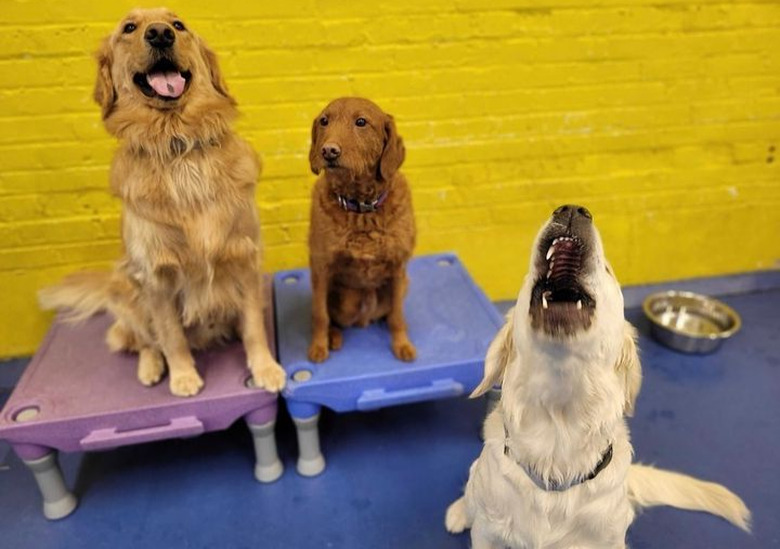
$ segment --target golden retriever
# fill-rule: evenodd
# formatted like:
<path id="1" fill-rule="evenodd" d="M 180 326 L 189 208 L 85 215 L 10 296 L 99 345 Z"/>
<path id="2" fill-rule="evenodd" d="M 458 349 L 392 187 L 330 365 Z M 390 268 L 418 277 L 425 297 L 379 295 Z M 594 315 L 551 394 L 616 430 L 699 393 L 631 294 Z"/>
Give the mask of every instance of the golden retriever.
<path id="1" fill-rule="evenodd" d="M 312 339 L 307 356 L 315 363 L 326 360 L 330 350 L 342 347 L 341 327 L 362 326 L 386 317 L 394 356 L 405 361 L 415 360 L 416 351 L 409 339 L 403 312 L 403 301 L 407 286 L 406 266 L 415 245 L 415 226 L 410 189 L 404 176 L 398 171 L 405 158 L 405 149 L 392 117 L 366 98 L 345 97 L 332 101 L 313 122 L 309 159 L 312 171 L 320 175 L 313 188 L 309 239 L 312 286 Z"/>
<path id="2" fill-rule="evenodd" d="M 131 11 L 104 41 L 97 55 L 98 73 L 94 96 L 101 109 L 105 126 L 121 143 L 111 166 L 110 181 L 112 192 L 121 199 L 123 256 L 111 273 L 81 273 L 65 279 L 61 285 L 41 291 L 41 304 L 46 308 L 73 308 L 72 318 L 83 318 L 106 308 L 116 318 L 105 339 L 112 350 L 138 352 L 138 378 L 145 386 L 159 382 L 168 366 L 171 393 L 178 396 L 193 396 L 204 386 L 190 351 L 221 342 L 237 334 L 241 336 L 255 385 L 274 392 L 282 389 L 286 376 L 268 349 L 263 322 L 264 299 L 261 291 L 259 221 L 253 196 L 261 165 L 250 145 L 232 133 L 231 124 L 237 113 L 234 100 L 229 94 L 213 51 L 173 13 L 163 8 Z"/>
<path id="3" fill-rule="evenodd" d="M 534 245 L 529 273 L 506 323 L 490 347 L 486 358 L 484 379 L 472 396 L 480 395 L 503 379 L 501 402 L 484 423 L 484 450 L 471 467 L 464 495 L 448 508 L 444 525 L 454 534 L 470 527 L 474 549 L 499 547 L 526 548 L 624 548 L 626 533 L 638 507 L 664 505 L 713 513 L 748 531 L 750 514 L 742 500 L 722 486 L 642 465 L 631 465 L 632 451 L 625 416 L 631 414 L 642 380 L 633 327 L 624 319 L 622 291 L 604 255 L 601 239 L 586 208 L 562 205 L 542 229 Z"/>

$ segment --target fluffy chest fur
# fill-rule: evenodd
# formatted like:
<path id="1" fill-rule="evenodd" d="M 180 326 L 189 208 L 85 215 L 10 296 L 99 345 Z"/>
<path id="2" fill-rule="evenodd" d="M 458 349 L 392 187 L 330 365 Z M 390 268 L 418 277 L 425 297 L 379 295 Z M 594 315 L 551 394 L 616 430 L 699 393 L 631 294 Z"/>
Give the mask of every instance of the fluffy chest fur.
<path id="1" fill-rule="evenodd" d="M 377 212 L 359 214 L 343 210 L 335 199 L 325 178 L 318 180 L 313 191 L 312 210 L 312 220 L 310 230 L 310 248 L 315 260 L 321 260 L 330 267 L 335 284 L 353 288 L 378 288 L 387 282 L 411 257 L 415 241 L 411 197 L 405 180 L 399 173 L 394 179 L 386 201 Z"/>
<path id="2" fill-rule="evenodd" d="M 253 202 L 254 183 L 258 174 L 256 161 L 243 145 L 230 140 L 223 147 L 208 151 L 194 150 L 184 154 L 162 159 L 125 149 L 117 154 L 112 170 L 112 186 L 123 201 L 123 240 L 130 258 L 146 271 L 152 272 L 161 265 L 173 264 L 180 269 L 187 265 L 189 274 L 208 274 L 221 263 L 234 257 L 237 253 L 246 255 L 258 239 L 259 229 Z"/>
<path id="3" fill-rule="evenodd" d="M 125 249 L 125 267 L 136 280 L 143 284 L 154 284 L 159 273 L 173 273 L 183 306 L 182 315 L 186 325 L 224 315 L 219 311 L 234 311 L 240 309 L 241 295 L 235 283 L 236 272 L 257 267 L 259 226 L 253 200 L 254 186 L 260 168 L 249 146 L 235 138 L 226 138 L 222 145 L 204 150 L 198 149 L 165 158 L 150 156 L 126 147 L 119 151 L 112 167 L 112 186 L 123 202 L 123 242 Z"/>
<path id="4" fill-rule="evenodd" d="M 520 430 L 508 429 L 513 432 L 507 441 L 505 427 L 509 422 L 505 411 L 499 407 L 487 420 L 485 426 L 485 444 L 482 453 L 473 465 L 466 490 L 471 507 L 470 512 L 490 537 L 513 548 L 523 548 L 623 547 L 626 529 L 635 515 L 625 489 L 625 480 L 633 452 L 623 420 L 595 428 L 599 433 L 607 437 L 613 446 L 613 456 L 610 464 L 593 479 L 561 492 L 541 490 L 531 479 L 521 463 L 546 478 L 566 478 L 591 471 L 603 451 L 602 444 L 591 443 L 587 435 L 591 428 L 582 423 L 580 429 L 567 425 L 565 420 L 554 413 L 529 409 L 524 412 Z"/>

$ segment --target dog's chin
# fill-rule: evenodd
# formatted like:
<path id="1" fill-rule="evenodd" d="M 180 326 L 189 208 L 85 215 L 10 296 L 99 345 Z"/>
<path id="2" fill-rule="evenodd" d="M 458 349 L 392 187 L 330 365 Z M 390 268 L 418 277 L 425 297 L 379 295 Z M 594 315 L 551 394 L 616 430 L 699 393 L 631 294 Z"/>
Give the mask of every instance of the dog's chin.
<path id="1" fill-rule="evenodd" d="M 133 79 L 134 84 L 147 99 L 154 100 L 154 104 L 166 107 L 175 105 L 185 96 L 189 88 L 192 77 L 191 71 L 180 68 L 172 59 L 165 57 L 156 61 L 144 72 L 138 72 L 134 74 Z"/>
<path id="2" fill-rule="evenodd" d="M 348 175 L 349 171 L 346 167 L 342 165 L 336 160 L 334 161 L 324 161 L 321 167 L 321 170 L 324 170 L 326 173 Z"/>
<path id="3" fill-rule="evenodd" d="M 332 191 L 336 193 L 344 196 L 362 201 L 368 201 L 376 199 L 384 188 L 383 184 L 377 180 L 375 176 L 371 173 L 366 173 L 364 170 L 358 171 L 340 161 L 330 162 L 324 161 L 316 167 L 323 173 Z"/>
<path id="4" fill-rule="evenodd" d="M 546 239 L 540 249 L 548 250 L 531 292 L 529 311 L 533 330 L 555 339 L 567 340 L 588 331 L 591 327 L 596 308 L 596 301 L 584 286 L 586 255 L 588 250 L 582 241 L 574 236 L 559 236 Z"/>

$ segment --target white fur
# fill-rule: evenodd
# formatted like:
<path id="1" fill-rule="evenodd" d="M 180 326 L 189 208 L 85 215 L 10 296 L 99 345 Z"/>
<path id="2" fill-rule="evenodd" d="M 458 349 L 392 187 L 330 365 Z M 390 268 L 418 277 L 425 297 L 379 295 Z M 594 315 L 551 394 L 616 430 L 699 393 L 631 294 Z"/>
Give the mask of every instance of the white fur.
<path id="1" fill-rule="evenodd" d="M 579 282 L 597 303 L 590 328 L 571 337 L 559 340 L 531 328 L 529 305 L 536 274 L 539 234 L 528 273 L 515 306 L 487 353 L 484 379 L 472 396 L 478 396 L 503 379 L 501 403 L 486 420 L 484 428 L 485 445 L 479 458 L 472 464 L 464 496 L 453 503 L 447 511 L 445 522 L 448 531 L 458 533 L 469 527 L 474 549 L 491 547 L 534 548 L 625 548 L 625 535 L 638 507 L 663 504 L 715 513 L 748 530 L 749 512 L 739 498 L 721 486 L 642 466 L 631 466 L 633 452 L 625 417 L 631 414 L 641 383 L 641 369 L 637 353 L 634 328 L 624 320 L 622 294 L 604 255 L 600 237 L 593 227 L 593 258 Z M 561 492 L 541 490 L 529 477 L 519 462 L 546 479 L 567 482 L 592 472 L 610 442 L 613 446 L 612 462 L 593 479 Z M 504 453 L 505 440 L 510 450 L 509 457 Z"/>

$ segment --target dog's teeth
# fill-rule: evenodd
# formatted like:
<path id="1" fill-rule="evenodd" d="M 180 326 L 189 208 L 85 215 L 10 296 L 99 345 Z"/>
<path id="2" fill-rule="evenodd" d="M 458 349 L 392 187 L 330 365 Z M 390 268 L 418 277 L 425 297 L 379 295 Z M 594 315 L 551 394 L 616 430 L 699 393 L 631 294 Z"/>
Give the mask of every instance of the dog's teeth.
<path id="1" fill-rule="evenodd" d="M 555 250 L 555 248 L 554 244 L 550 246 L 546 255 L 546 260 L 548 260 L 548 262 L 553 255 Z"/>
<path id="2" fill-rule="evenodd" d="M 582 309 L 582 302 L 583 301 L 579 300 L 577 302 L 577 309 L 580 310 Z"/>
<path id="3" fill-rule="evenodd" d="M 548 309 L 548 303 L 544 294 L 543 293 L 542 298 L 543 309 Z"/>

